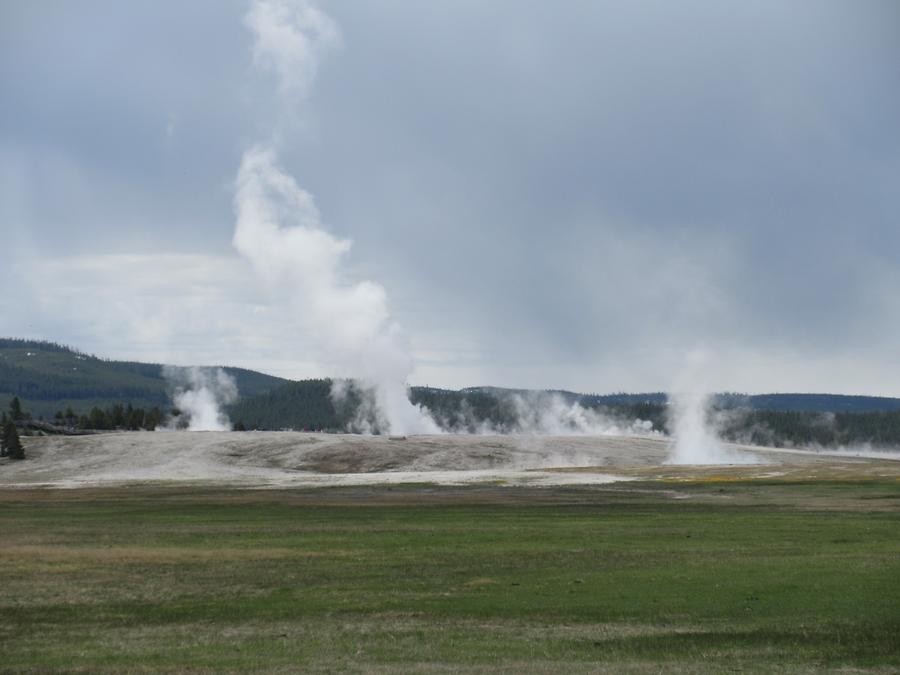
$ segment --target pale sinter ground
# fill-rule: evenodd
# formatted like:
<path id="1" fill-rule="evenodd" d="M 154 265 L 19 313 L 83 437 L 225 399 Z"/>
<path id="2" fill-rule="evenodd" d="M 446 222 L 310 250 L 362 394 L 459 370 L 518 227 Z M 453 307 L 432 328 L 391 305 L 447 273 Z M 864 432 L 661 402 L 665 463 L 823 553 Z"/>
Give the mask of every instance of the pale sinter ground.
<path id="1" fill-rule="evenodd" d="M 537 485 L 596 484 L 635 479 L 688 480 L 692 478 L 718 476 L 725 479 L 754 478 L 900 477 L 900 453 L 795 451 L 732 445 L 729 449 L 756 463 L 714 466 L 667 466 L 670 440 L 659 436 L 493 436 L 471 435 L 414 436 L 404 439 L 376 436 L 290 432 L 131 432 L 72 437 L 26 438 L 26 461 L 1 460 L 0 486 L 33 486 L 73 487 L 148 482 L 207 483 L 252 487 L 295 487 L 405 483 L 458 484 L 488 482 L 509 485 Z"/>

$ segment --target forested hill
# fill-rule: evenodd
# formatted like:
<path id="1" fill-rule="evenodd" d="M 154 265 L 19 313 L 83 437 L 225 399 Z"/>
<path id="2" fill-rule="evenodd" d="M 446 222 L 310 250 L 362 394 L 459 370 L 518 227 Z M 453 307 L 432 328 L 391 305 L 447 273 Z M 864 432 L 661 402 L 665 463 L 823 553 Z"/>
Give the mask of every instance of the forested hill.
<path id="1" fill-rule="evenodd" d="M 661 429 L 665 394 L 593 396 L 564 391 L 519 390 L 485 387 L 452 390 L 429 387 L 410 387 L 409 396 L 412 403 L 426 407 L 444 429 L 470 433 L 485 423 L 498 430 L 512 430 L 518 421 L 519 412 L 512 398 L 518 396 L 531 400 L 550 395 L 560 396 L 568 403 L 577 403 L 595 409 L 604 408 L 614 417 L 653 419 L 657 427 Z M 351 429 L 359 403 L 358 395 L 351 387 L 341 404 L 335 404 L 331 396 L 331 380 L 317 379 L 291 382 L 256 397 L 243 399 L 227 409 L 232 421 L 248 428 L 274 430 L 281 429 L 345 431 Z"/>
<path id="2" fill-rule="evenodd" d="M 12 397 L 17 396 L 22 400 L 23 407 L 35 416 L 51 417 L 55 412 L 70 405 L 76 413 L 87 413 L 94 405 L 103 408 L 120 402 L 142 407 L 165 406 L 171 402 L 160 364 L 105 360 L 68 347 L 49 342 L 0 338 L 0 407 L 5 409 Z M 286 380 L 246 369 L 226 367 L 225 371 L 235 378 L 240 397 L 255 397 L 283 384 Z"/>
<path id="3" fill-rule="evenodd" d="M 748 407 L 756 411 L 795 412 L 869 413 L 876 412 L 890 412 L 900 410 L 900 399 L 884 397 L 849 395 L 797 393 L 781 393 L 748 396 L 725 394 L 719 395 L 722 404 L 734 397 L 739 407 Z M 722 407 L 732 407 L 723 404 Z"/>
<path id="4" fill-rule="evenodd" d="M 885 398 L 812 394 L 781 394 L 758 396 L 719 394 L 714 397 L 716 424 L 725 439 L 762 445 L 835 447 L 870 444 L 881 447 L 900 447 L 900 400 Z M 514 430 L 520 411 L 514 400 L 516 396 L 539 406 L 550 395 L 593 409 L 614 420 L 627 422 L 636 419 L 651 421 L 655 430 L 668 432 L 667 397 L 662 393 L 597 395 L 560 391 L 541 391 L 477 387 L 457 391 L 427 387 L 411 387 L 410 400 L 426 407 L 445 429 L 456 431 L 477 431 L 484 423 L 497 430 Z M 336 406 L 330 395 L 331 380 L 307 380 L 288 383 L 259 396 L 243 399 L 228 409 L 232 421 L 246 428 L 344 431 L 353 429 L 356 404 L 351 398 Z"/>
<path id="5" fill-rule="evenodd" d="M 105 409 L 117 404 L 130 404 L 136 408 L 168 407 L 171 395 L 159 364 L 105 360 L 55 343 L 5 338 L 0 340 L 0 409 L 6 409 L 14 396 L 20 397 L 23 408 L 36 417 L 52 418 L 56 412 L 70 407 L 78 415 L 87 414 L 95 407 Z M 900 398 L 797 393 L 753 395 L 722 393 L 714 396 L 715 409 L 739 409 L 741 414 L 726 416 L 730 421 L 721 430 L 727 438 L 766 444 L 845 444 L 855 442 L 900 445 Z M 516 395 L 531 400 L 552 395 L 622 420 L 649 420 L 658 431 L 667 429 L 667 396 L 663 393 L 579 393 L 561 390 L 538 391 L 475 386 L 457 391 L 427 387 L 411 387 L 409 399 L 428 408 L 446 428 L 459 431 L 474 430 L 483 422 L 495 429 L 514 429 L 517 415 Z M 228 411 L 232 421 L 250 428 L 347 430 L 355 417 L 357 401 L 352 396 L 336 407 L 330 395 L 330 380 L 289 381 L 245 369 L 225 367 L 237 382 L 240 398 Z"/>
<path id="6" fill-rule="evenodd" d="M 668 396 L 660 392 L 632 394 L 584 394 L 562 390 L 543 391 L 492 387 L 472 387 L 459 390 L 452 390 L 429 387 L 410 387 L 410 398 L 413 403 L 424 405 L 440 419 L 453 419 L 464 406 L 472 419 L 489 421 L 499 428 L 512 421 L 510 416 L 516 414 L 508 405 L 511 396 L 530 398 L 555 394 L 568 403 L 577 403 L 587 408 L 612 410 L 649 419 L 662 419 Z M 337 411 L 329 400 L 330 380 L 306 380 L 286 384 L 255 398 L 246 397 L 231 409 L 232 417 L 250 425 L 268 429 L 287 428 L 345 428 L 349 411 Z M 888 413 L 900 411 L 900 399 L 876 397 L 817 394 L 772 394 L 748 396 L 740 394 L 724 393 L 713 396 L 713 406 L 718 409 L 739 409 L 763 413 L 868 413 Z"/>
<path id="7" fill-rule="evenodd" d="M 900 411 L 900 398 L 870 396 L 809 393 L 779 393 L 752 395 L 737 393 L 721 393 L 713 395 L 713 405 L 718 408 L 743 408 L 759 411 L 786 412 L 827 412 L 836 413 L 887 412 Z M 668 399 L 667 393 L 662 392 L 640 393 L 584 394 L 563 390 L 550 390 L 547 392 L 560 395 L 568 402 L 578 402 L 586 407 L 650 404 L 665 405 Z M 459 391 L 464 394 L 500 396 L 508 394 L 531 395 L 534 391 L 493 387 L 470 387 Z"/>

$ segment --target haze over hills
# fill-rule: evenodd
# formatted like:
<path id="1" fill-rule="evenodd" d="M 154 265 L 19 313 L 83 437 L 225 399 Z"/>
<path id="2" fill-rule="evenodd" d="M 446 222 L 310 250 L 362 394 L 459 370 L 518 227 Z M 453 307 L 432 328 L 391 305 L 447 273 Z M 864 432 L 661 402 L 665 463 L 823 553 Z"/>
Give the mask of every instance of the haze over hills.
<path id="1" fill-rule="evenodd" d="M 0 340 L 0 406 L 6 407 L 14 395 L 33 416 L 49 419 L 58 411 L 70 407 L 78 414 L 87 414 L 93 406 L 106 407 L 116 403 L 170 410 L 172 387 L 164 377 L 162 364 L 107 360 L 50 342 L 6 338 Z M 574 411 L 604 422 L 601 430 L 608 433 L 652 431 L 668 433 L 667 396 L 664 392 L 638 393 L 585 394 L 563 390 L 542 391 L 481 386 L 455 390 L 426 387 L 410 387 L 410 402 L 427 408 L 443 429 L 464 432 L 530 432 L 551 433 L 560 429 L 539 418 L 547 408 L 564 406 L 563 417 Z M 890 445 L 900 443 L 900 399 L 883 397 L 793 393 L 749 395 L 722 393 L 713 396 L 713 407 L 721 413 L 719 428 L 725 438 L 764 445 L 835 445 L 859 442 Z M 331 394 L 333 381 L 327 379 L 291 381 L 250 370 L 225 366 L 223 370 L 235 379 L 239 398 L 225 409 L 232 421 L 250 428 L 277 430 L 281 429 L 362 430 L 354 425 L 360 410 L 360 393 L 351 388 L 337 404 Z"/>
<path id="2" fill-rule="evenodd" d="M 87 407 L 127 401 L 135 405 L 165 405 L 171 401 L 161 364 L 110 360 L 52 342 L 0 337 L 0 405 L 6 405 L 12 396 L 18 396 L 36 414 L 53 413 L 61 406 L 70 405 L 78 412 Z M 857 395 L 810 393 L 773 393 L 750 395 L 735 393 L 715 394 L 715 404 L 720 407 L 746 407 L 754 410 L 808 412 L 886 412 L 900 410 L 900 398 Z M 293 381 L 244 368 L 222 366 L 236 381 L 240 398 L 250 406 L 265 401 L 272 404 L 291 401 L 302 389 L 309 396 L 322 397 L 328 394 L 328 380 Z M 631 393 L 581 393 L 564 390 L 543 390 L 542 393 L 560 396 L 566 401 L 592 407 L 652 404 L 665 404 L 668 396 L 663 392 Z M 474 386 L 456 390 L 413 386 L 411 391 L 414 402 L 434 401 L 442 397 L 477 399 L 484 397 L 494 398 L 512 395 L 531 395 L 537 391 L 489 386 Z"/>

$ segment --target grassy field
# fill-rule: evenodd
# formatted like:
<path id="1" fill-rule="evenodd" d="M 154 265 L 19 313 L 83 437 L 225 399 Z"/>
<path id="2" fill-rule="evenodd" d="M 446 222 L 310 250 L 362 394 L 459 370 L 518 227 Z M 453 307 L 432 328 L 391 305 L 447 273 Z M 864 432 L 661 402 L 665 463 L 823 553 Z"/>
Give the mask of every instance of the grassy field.
<path id="1" fill-rule="evenodd" d="M 631 483 L 595 488 L 533 489 L 489 486 L 328 489 L 286 492 L 147 487 L 87 490 L 5 490 L 0 493 L 0 666 L 3 671 L 143 671 L 508 672 L 897 672 L 900 667 L 900 481 L 795 483 L 702 481 L 677 484 Z"/>

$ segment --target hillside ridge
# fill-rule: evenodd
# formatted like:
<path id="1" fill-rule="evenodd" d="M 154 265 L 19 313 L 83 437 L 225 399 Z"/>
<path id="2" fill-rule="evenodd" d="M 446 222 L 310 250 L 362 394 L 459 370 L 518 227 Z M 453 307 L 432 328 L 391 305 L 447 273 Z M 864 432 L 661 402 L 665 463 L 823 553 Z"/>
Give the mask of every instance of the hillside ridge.
<path id="1" fill-rule="evenodd" d="M 71 406 L 76 413 L 86 413 L 93 407 L 105 408 L 115 403 L 129 403 L 142 407 L 167 406 L 170 402 L 170 386 L 162 374 L 163 364 L 105 359 L 56 342 L 0 337 L 0 406 L 5 408 L 13 397 L 19 397 L 24 407 L 35 416 L 50 417 L 58 410 Z M 235 379 L 240 397 L 253 397 L 285 384 L 288 380 L 248 369 L 223 366 L 223 370 Z"/>
<path id="2" fill-rule="evenodd" d="M 128 403 L 149 408 L 170 406 L 171 390 L 162 373 L 162 364 L 106 359 L 72 347 L 49 341 L 5 337 L 0 339 L 0 407 L 5 408 L 15 395 L 34 416 L 50 418 L 56 411 L 71 407 L 77 414 L 86 414 L 93 407 L 105 408 L 115 403 Z M 293 381 L 243 368 L 221 366 L 238 384 L 239 400 L 227 409 L 233 421 L 256 427 L 273 429 L 288 428 L 345 429 L 349 418 L 349 410 L 335 408 L 330 396 L 331 379 Z M 556 395 L 568 404 L 577 404 L 590 408 L 614 409 L 617 414 L 652 420 L 656 429 L 663 428 L 667 395 L 663 392 L 627 393 L 579 393 L 561 389 L 533 390 L 475 385 L 458 390 L 414 386 L 410 388 L 410 399 L 444 418 L 454 417 L 463 405 L 475 410 L 477 418 L 503 422 L 511 416 L 506 401 L 515 396 L 530 398 Z M 750 395 L 727 392 L 714 395 L 714 405 L 719 408 L 741 408 L 763 413 L 769 412 L 806 414 L 887 413 L 900 411 L 900 398 L 822 393 L 774 393 Z"/>

